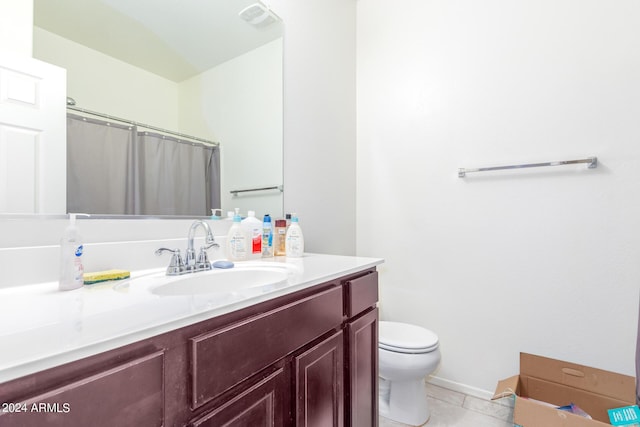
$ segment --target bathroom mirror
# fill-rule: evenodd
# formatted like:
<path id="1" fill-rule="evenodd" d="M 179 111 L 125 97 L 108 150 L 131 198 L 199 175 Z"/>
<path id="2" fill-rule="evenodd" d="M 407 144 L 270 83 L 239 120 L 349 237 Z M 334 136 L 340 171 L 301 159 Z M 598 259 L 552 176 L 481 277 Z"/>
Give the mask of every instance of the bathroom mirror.
<path id="1" fill-rule="evenodd" d="M 74 99 L 78 108 L 220 143 L 220 193 L 223 213 L 238 207 L 243 214 L 253 209 L 259 215 L 283 216 L 282 167 L 282 58 L 283 24 L 277 16 L 257 0 L 136 0 L 34 0 L 34 57 L 67 69 L 67 95 Z M 160 211 L 147 215 L 162 215 Z"/>

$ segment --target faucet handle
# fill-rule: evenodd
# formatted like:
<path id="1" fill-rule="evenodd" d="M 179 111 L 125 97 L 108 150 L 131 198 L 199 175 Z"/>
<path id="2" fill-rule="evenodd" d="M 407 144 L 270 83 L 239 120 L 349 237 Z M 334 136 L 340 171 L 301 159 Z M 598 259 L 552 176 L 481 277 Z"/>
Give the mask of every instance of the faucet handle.
<path id="1" fill-rule="evenodd" d="M 164 252 L 168 252 L 172 253 L 172 255 L 169 266 L 167 268 L 166 274 L 171 276 L 174 275 L 179 275 L 185 272 L 186 266 L 179 249 L 160 248 L 155 251 L 156 256 L 160 256 Z"/>
<path id="2" fill-rule="evenodd" d="M 204 246 L 200 247 L 198 255 L 196 262 L 196 269 L 199 271 L 206 270 L 210 270 L 211 268 L 211 263 L 209 262 L 208 255 L 206 251 L 208 249 L 213 245 L 209 246 Z"/>
<path id="3" fill-rule="evenodd" d="M 196 268 L 199 270 L 207 270 L 211 269 L 211 264 L 208 258 L 207 250 L 213 247 L 219 248 L 219 244 L 215 243 L 216 242 L 212 242 L 208 244 L 200 247 L 196 263 Z"/>

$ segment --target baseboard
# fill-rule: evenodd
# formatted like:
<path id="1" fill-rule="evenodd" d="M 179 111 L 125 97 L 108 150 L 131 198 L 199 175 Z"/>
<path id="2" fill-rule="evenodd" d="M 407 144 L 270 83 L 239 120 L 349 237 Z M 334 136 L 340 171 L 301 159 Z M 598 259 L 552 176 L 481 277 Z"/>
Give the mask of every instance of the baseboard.
<path id="1" fill-rule="evenodd" d="M 475 397 L 482 399 L 489 400 L 493 397 L 494 392 L 481 389 L 449 380 L 435 376 L 427 376 L 427 382 L 434 385 Z"/>

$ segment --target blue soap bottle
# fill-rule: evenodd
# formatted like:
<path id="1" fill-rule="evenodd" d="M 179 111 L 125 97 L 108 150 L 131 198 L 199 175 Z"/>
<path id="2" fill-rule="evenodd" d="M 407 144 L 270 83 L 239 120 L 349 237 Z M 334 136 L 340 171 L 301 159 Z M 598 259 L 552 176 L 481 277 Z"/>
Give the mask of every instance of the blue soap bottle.
<path id="1" fill-rule="evenodd" d="M 262 257 L 273 257 L 273 231 L 270 214 L 265 214 L 263 220 L 262 245 Z"/>

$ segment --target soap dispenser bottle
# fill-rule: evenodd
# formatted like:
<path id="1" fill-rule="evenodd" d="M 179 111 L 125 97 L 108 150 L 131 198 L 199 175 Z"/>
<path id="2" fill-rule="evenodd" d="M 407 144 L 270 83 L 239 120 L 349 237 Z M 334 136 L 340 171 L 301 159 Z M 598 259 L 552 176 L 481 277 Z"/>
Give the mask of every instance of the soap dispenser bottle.
<path id="1" fill-rule="evenodd" d="M 239 214 L 239 209 L 237 209 L 233 218 L 233 223 L 227 235 L 227 259 L 230 261 L 242 261 L 247 259 L 248 246 L 249 240 L 245 229 L 241 224 L 241 217 Z"/>
<path id="2" fill-rule="evenodd" d="M 286 257 L 302 257 L 304 252 L 304 239 L 303 235 L 302 230 L 298 222 L 298 218 L 296 214 L 292 214 L 291 219 L 291 223 L 287 230 L 285 239 L 286 243 L 285 242 Z"/>
<path id="3" fill-rule="evenodd" d="M 84 248 L 80 234 L 76 225 L 76 215 L 90 216 L 86 214 L 79 214 L 69 213 L 70 220 L 69 224 L 66 228 L 61 239 L 60 246 L 61 247 L 60 260 L 59 290 L 71 290 L 83 287 L 83 275 L 84 271 L 82 261 L 82 257 Z"/>

